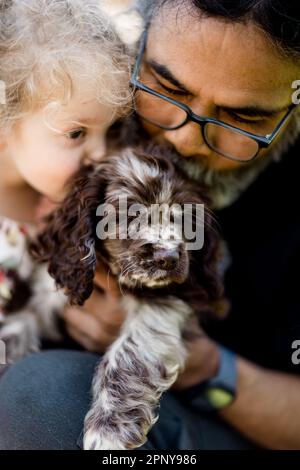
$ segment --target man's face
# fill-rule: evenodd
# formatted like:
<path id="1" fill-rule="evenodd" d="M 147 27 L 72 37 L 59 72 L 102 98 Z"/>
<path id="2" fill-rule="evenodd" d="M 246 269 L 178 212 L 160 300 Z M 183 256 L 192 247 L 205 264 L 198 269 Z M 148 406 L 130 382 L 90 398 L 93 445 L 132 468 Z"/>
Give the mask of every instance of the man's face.
<path id="1" fill-rule="evenodd" d="M 300 69 L 299 65 L 279 56 L 270 43 L 253 24 L 226 23 L 212 18 L 201 18 L 198 13 L 184 13 L 182 8 L 177 16 L 177 8 L 168 9 L 164 8 L 155 19 L 149 31 L 148 40 L 140 79 L 145 84 L 176 100 L 186 104 L 198 115 L 213 117 L 227 123 L 258 135 L 265 135 L 272 132 L 287 112 L 292 102 L 292 84 L 299 76 Z M 146 129 L 159 140 L 165 140 L 172 144 L 183 157 L 191 157 L 201 159 L 201 163 L 207 167 L 217 171 L 232 170 L 245 164 L 230 160 L 209 149 L 203 140 L 200 128 L 197 124 L 191 122 L 178 130 L 167 131 L 145 123 Z M 151 111 L 151 115 L 160 115 L 164 110 L 165 102 L 159 99 Z M 149 114 L 149 100 L 146 96 L 139 99 L 139 111 L 142 115 L 146 106 Z M 268 153 L 269 149 L 261 152 L 261 157 Z"/>

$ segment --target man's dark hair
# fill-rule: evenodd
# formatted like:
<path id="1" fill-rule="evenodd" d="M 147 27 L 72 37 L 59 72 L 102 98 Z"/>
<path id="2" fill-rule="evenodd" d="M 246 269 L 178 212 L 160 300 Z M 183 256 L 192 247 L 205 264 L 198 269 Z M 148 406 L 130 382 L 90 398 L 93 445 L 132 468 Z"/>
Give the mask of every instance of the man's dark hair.
<path id="1" fill-rule="evenodd" d="M 232 22 L 244 22 L 251 21 L 263 30 L 271 40 L 273 44 L 287 56 L 298 59 L 300 58 L 300 4 L 299 0 L 138 0 L 138 3 L 145 18 L 149 19 L 150 15 L 162 6 L 165 5 L 170 7 L 175 4 L 176 6 L 182 4 L 182 8 L 186 8 L 188 4 L 192 5 L 200 10 L 202 14 Z"/>

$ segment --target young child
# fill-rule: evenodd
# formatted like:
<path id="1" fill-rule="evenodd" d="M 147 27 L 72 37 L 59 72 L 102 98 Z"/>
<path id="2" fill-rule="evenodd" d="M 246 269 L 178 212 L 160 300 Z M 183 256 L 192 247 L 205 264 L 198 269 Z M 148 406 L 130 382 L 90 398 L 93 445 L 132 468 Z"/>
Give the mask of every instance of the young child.
<path id="1" fill-rule="evenodd" d="M 1 87 L 5 92 L 0 107 L 0 317 L 6 305 L 15 308 L 14 289 L 18 284 L 18 297 L 25 294 L 21 287 L 30 267 L 24 261 L 27 234 L 35 231 L 35 225 L 42 197 L 54 204 L 62 199 L 66 182 L 79 167 L 90 162 L 101 160 L 105 152 L 105 138 L 107 130 L 116 119 L 127 111 L 130 99 L 129 82 L 130 58 L 97 0 L 0 0 L 0 73 Z"/>

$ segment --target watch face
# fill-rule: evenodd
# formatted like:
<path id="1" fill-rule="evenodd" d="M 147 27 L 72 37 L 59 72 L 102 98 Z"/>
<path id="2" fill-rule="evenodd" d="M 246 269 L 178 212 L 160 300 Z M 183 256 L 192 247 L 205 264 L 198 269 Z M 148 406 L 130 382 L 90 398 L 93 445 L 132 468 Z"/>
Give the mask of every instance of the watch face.
<path id="1" fill-rule="evenodd" d="M 205 394 L 206 398 L 211 405 L 216 409 L 221 409 L 226 407 L 232 403 L 234 399 L 234 398 L 233 394 L 228 391 L 221 388 L 216 387 L 212 387 L 207 390 L 206 390 Z"/>

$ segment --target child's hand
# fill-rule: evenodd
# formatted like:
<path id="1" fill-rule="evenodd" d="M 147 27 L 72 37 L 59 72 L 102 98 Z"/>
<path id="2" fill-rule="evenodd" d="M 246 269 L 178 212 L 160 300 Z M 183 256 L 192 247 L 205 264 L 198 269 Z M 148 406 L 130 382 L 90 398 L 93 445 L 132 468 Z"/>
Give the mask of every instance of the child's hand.
<path id="1" fill-rule="evenodd" d="M 114 341 L 118 337 L 121 326 L 125 318 L 125 313 L 122 309 L 120 303 L 120 294 L 118 286 L 114 278 L 111 277 L 104 271 L 98 271 L 95 277 L 95 285 L 103 289 L 104 293 L 100 292 L 95 289 L 92 295 L 85 304 L 84 307 L 67 307 L 63 314 L 67 326 L 67 330 L 71 337 L 81 344 L 85 348 L 89 351 L 103 353 Z"/>

